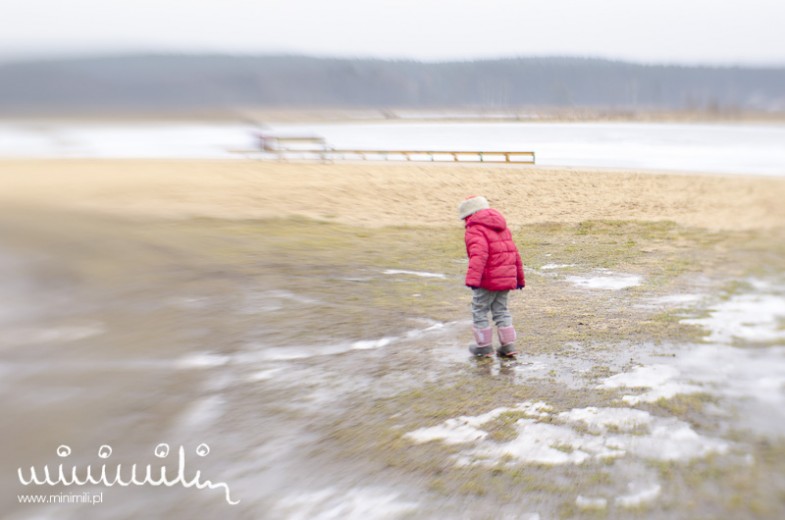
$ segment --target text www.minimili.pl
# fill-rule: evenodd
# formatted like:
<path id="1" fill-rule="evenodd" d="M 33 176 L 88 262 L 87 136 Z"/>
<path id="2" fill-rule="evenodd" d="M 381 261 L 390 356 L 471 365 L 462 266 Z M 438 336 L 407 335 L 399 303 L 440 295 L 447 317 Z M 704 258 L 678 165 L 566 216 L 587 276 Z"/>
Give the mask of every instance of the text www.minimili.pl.
<path id="1" fill-rule="evenodd" d="M 22 504 L 89 504 L 94 505 L 103 503 L 103 492 L 95 493 L 84 492 L 79 494 L 75 493 L 64 493 L 45 495 L 37 495 L 33 494 L 25 495 L 17 495 L 18 502 Z"/>
<path id="2" fill-rule="evenodd" d="M 165 486 L 170 487 L 180 484 L 183 488 L 211 489 L 223 489 L 226 502 L 231 505 L 239 504 L 239 500 L 232 500 L 229 487 L 226 483 L 202 479 L 201 471 L 197 470 L 188 478 L 186 474 L 185 448 L 179 445 L 176 471 L 171 471 L 165 464 L 155 468 L 150 464 L 139 469 L 135 463 L 126 471 L 120 463 L 112 468 L 105 463 L 95 468 L 92 464 L 82 468 L 74 465 L 67 469 L 61 462 L 54 469 L 46 465 L 39 470 L 31 465 L 29 472 L 26 476 L 22 468 L 18 468 L 19 482 L 25 486 L 33 485 L 42 486 L 46 485 L 53 486 L 57 485 L 70 486 L 99 485 L 110 487 L 115 485 L 123 487 L 132 486 Z M 57 495 L 18 495 L 19 503 L 76 503 L 76 499 L 72 502 L 68 502 L 69 495 L 63 494 L 62 502 L 58 502 Z M 164 443 L 157 445 L 154 452 L 157 458 L 165 459 L 169 453 L 169 446 Z M 110 446 L 102 445 L 97 453 L 101 459 L 108 459 L 113 451 Z M 70 447 L 62 445 L 57 450 L 58 457 L 67 458 L 71 453 Z M 196 448 L 197 456 L 204 457 L 209 453 L 209 446 L 203 443 Z M 101 499 L 96 502 L 91 499 L 88 503 L 100 503 L 103 498 L 101 493 Z"/>

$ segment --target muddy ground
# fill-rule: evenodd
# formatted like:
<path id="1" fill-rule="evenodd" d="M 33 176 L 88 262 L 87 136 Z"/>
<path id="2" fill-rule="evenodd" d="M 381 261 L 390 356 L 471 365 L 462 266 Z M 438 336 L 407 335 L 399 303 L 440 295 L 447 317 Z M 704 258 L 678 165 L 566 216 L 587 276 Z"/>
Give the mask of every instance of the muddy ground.
<path id="1" fill-rule="evenodd" d="M 214 215 L 148 216 L 30 203 L 5 207 L 0 220 L 0 293 L 4 302 L 0 346 L 4 457 L 1 504 L 8 518 L 215 518 L 779 518 L 785 510 L 785 226 L 713 228 L 663 219 L 571 219 L 536 222 L 510 220 L 527 268 L 527 287 L 510 298 L 522 355 L 516 362 L 470 360 L 469 292 L 462 284 L 466 264 L 460 225 L 368 225 L 284 214 L 279 218 L 218 218 Z M 21 486 L 15 468 L 106 463 L 177 465 L 173 455 L 157 460 L 152 451 L 161 443 L 188 450 L 190 466 L 231 488 L 231 506 L 221 490 L 143 486 Z M 19 504 L 18 494 L 44 492 L 48 493 L 103 492 L 101 504 Z M 192 453 L 202 442 L 211 448 L 204 458 Z M 101 445 L 113 447 L 108 460 L 96 455 Z M 56 456 L 60 444 L 73 450 L 67 458 Z"/>

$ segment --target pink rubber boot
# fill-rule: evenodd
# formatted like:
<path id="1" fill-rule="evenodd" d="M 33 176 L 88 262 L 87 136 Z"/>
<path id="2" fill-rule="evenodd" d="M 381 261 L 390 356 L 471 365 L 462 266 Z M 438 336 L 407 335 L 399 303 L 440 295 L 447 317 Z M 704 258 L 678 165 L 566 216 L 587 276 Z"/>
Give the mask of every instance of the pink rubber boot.
<path id="1" fill-rule="evenodd" d="M 513 326 L 498 327 L 498 335 L 501 345 L 501 346 L 497 351 L 497 355 L 501 357 L 514 357 L 518 354 L 514 344 L 517 338 L 517 334 Z"/>
<path id="2" fill-rule="evenodd" d="M 474 326 L 472 329 L 476 344 L 471 346 L 469 350 L 474 355 L 478 357 L 489 357 L 493 354 L 492 341 L 492 327 L 488 327 L 483 329 L 479 329 Z"/>

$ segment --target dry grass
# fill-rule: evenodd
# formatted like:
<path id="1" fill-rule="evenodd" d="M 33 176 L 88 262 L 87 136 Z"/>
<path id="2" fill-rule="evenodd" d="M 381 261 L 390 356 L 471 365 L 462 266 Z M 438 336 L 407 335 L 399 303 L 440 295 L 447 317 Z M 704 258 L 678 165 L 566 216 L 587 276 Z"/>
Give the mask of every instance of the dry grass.
<path id="1" fill-rule="evenodd" d="M 366 227 L 394 226 L 461 227 L 456 216 L 457 204 L 470 194 L 483 194 L 506 215 L 512 227 L 544 222 L 575 223 L 591 220 L 673 221 L 681 225 L 720 229 L 772 228 L 785 225 L 785 179 L 723 176 L 663 174 L 615 171 L 520 166 L 345 163 L 341 164 L 306 164 L 239 161 L 83 160 L 5 160 L 0 163 L 0 204 L 28 205 L 148 218 L 153 217 L 177 218 L 202 217 L 245 219 L 299 216 Z"/>

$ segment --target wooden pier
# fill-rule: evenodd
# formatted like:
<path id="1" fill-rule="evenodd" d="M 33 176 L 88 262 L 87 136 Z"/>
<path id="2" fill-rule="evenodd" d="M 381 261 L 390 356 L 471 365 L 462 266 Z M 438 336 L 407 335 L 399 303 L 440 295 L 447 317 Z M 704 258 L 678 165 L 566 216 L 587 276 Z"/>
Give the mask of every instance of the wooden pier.
<path id="1" fill-rule="evenodd" d="M 349 150 L 329 149 L 319 153 L 327 154 L 328 158 L 343 160 L 385 160 L 426 161 L 433 162 L 442 161 L 465 162 L 512 163 L 535 164 L 535 153 L 531 151 L 458 151 L 408 150 Z"/>
<path id="2" fill-rule="evenodd" d="M 483 151 L 461 150 L 390 150 L 368 149 L 337 149 L 332 147 L 320 136 L 281 136 L 257 134 L 259 147 L 257 150 L 234 150 L 238 153 L 258 155 L 261 159 L 268 158 L 280 160 L 299 159 L 328 161 L 343 160 L 410 161 L 441 162 L 468 162 L 522 164 L 535 164 L 535 151 Z"/>

